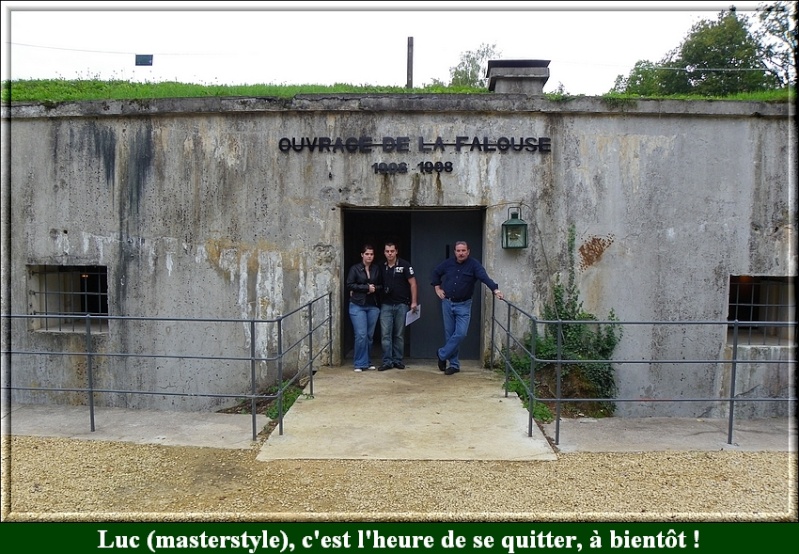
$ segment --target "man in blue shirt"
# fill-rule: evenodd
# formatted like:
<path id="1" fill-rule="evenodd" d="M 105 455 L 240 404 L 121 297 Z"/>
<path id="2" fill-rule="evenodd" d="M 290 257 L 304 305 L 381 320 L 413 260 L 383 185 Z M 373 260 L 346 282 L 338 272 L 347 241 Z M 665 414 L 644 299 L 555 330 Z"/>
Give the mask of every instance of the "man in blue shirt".
<path id="1" fill-rule="evenodd" d="M 476 260 L 470 258 L 470 250 L 466 241 L 456 241 L 455 246 L 455 258 L 447 258 L 434 269 L 431 275 L 431 283 L 435 288 L 436 295 L 441 299 L 445 344 L 437 350 L 438 368 L 447 375 L 453 375 L 461 370 L 458 356 L 460 343 L 466 338 L 471 316 L 472 297 L 477 280 L 483 282 L 497 298 L 504 299 L 498 285 L 488 275 L 483 266 Z"/>

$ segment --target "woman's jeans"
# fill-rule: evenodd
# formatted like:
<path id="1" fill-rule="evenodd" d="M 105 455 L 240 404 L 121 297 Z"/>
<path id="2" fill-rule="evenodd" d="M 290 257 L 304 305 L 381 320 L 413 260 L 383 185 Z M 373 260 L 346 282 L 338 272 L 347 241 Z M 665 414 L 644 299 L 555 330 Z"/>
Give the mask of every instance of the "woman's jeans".
<path id="1" fill-rule="evenodd" d="M 367 368 L 372 366 L 370 356 L 374 333 L 380 312 L 380 308 L 376 306 L 362 306 L 349 302 L 349 314 L 352 322 L 354 333 L 354 368 Z"/>
<path id="2" fill-rule="evenodd" d="M 462 302 L 455 303 L 445 298 L 441 303 L 444 330 L 445 344 L 437 352 L 438 358 L 442 360 L 449 360 L 451 367 L 460 369 L 460 365 L 458 357 L 459 349 L 460 344 L 466 337 L 470 321 L 472 304 L 472 299 Z"/>

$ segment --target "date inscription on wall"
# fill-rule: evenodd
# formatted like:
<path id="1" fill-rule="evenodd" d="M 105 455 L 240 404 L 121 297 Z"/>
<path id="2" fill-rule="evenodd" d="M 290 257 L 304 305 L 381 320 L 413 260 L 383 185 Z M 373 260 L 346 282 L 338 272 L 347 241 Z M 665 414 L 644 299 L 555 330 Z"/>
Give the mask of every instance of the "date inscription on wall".
<path id="1" fill-rule="evenodd" d="M 391 175 L 398 174 L 406 174 L 409 170 L 409 164 L 405 162 L 401 162 L 397 163 L 393 162 L 388 163 L 384 162 L 377 162 L 372 164 L 372 168 L 375 174 Z M 454 170 L 452 162 L 442 162 L 422 161 L 412 167 L 420 172 L 425 174 L 440 173 L 450 173 Z"/>

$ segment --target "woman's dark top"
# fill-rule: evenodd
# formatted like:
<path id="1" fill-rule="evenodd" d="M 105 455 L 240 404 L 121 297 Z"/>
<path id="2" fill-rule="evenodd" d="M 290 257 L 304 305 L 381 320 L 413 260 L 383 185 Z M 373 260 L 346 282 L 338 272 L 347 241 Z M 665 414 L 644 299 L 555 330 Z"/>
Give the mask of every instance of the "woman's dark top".
<path id="1" fill-rule="evenodd" d="M 350 301 L 358 305 L 365 306 L 380 306 L 380 300 L 378 293 L 382 288 L 382 274 L 379 264 L 372 264 L 370 267 L 370 275 L 367 276 L 365 267 L 363 263 L 357 263 L 351 267 L 347 275 L 346 284 L 347 290 L 350 291 Z M 369 293 L 369 284 L 374 284 L 376 293 Z"/>

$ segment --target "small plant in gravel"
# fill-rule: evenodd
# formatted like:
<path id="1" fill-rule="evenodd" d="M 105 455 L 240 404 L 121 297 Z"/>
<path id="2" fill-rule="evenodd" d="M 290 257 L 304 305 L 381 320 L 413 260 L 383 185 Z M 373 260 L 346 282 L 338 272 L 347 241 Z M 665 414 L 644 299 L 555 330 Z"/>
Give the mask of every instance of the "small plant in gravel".
<path id="1" fill-rule="evenodd" d="M 258 394 L 270 397 L 256 400 L 256 413 L 264 415 L 275 421 L 279 416 L 279 408 L 276 396 L 279 390 L 277 383 L 260 390 Z M 283 411 L 284 415 L 294 403 L 303 393 L 304 387 L 296 383 L 289 384 L 289 381 L 284 381 L 282 386 L 284 387 L 283 398 Z M 219 413 L 246 414 L 251 414 L 251 400 L 242 398 L 238 400 L 235 406 L 219 410 Z"/>
<path id="2" fill-rule="evenodd" d="M 283 411 L 284 415 L 299 397 L 299 396 L 303 394 L 303 389 L 295 385 L 291 385 L 283 392 Z M 279 418 L 279 409 L 277 399 L 269 404 L 266 411 L 266 415 L 273 420 Z M 277 386 L 275 385 L 270 390 L 269 394 L 277 394 Z"/>

